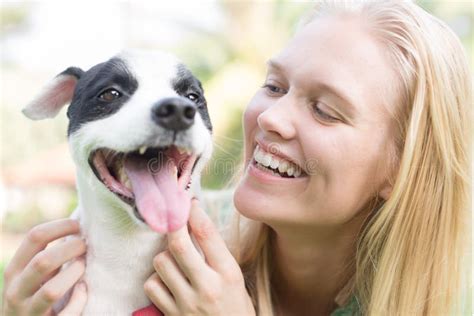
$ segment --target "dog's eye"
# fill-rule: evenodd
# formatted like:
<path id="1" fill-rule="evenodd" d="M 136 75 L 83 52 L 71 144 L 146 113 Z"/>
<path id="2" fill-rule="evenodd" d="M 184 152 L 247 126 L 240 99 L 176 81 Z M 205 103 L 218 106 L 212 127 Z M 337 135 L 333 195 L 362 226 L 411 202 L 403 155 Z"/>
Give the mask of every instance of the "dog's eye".
<path id="1" fill-rule="evenodd" d="M 199 98 L 199 96 L 197 94 L 193 93 L 189 93 L 186 97 L 192 101 L 194 102 L 198 100 Z"/>
<path id="2" fill-rule="evenodd" d="M 121 97 L 122 95 L 119 91 L 113 88 L 109 89 L 108 89 L 100 94 L 99 97 L 99 99 L 109 102 L 113 101 Z"/>

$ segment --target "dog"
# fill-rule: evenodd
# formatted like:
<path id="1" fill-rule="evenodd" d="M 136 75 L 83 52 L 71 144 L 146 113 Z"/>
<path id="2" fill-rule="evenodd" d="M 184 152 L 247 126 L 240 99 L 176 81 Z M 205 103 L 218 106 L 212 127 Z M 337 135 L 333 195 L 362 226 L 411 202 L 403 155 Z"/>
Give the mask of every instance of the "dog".
<path id="1" fill-rule="evenodd" d="M 127 50 L 85 71 L 76 67 L 70 67 L 55 77 L 23 111 L 27 117 L 36 120 L 55 117 L 64 105 L 70 104 L 67 111 L 69 122 L 67 134 L 72 156 L 77 168 L 76 172 L 78 195 L 78 205 L 72 216 L 80 221 L 82 234 L 88 245 L 84 278 L 88 289 L 88 299 L 83 315 L 127 315 L 150 304 L 143 288 L 145 281 L 153 273 L 152 258 L 166 247 L 165 234 L 183 227 L 188 219 L 192 196 L 199 195 L 200 173 L 212 154 L 212 127 L 202 86 L 199 80 L 174 55 L 158 51 Z"/>

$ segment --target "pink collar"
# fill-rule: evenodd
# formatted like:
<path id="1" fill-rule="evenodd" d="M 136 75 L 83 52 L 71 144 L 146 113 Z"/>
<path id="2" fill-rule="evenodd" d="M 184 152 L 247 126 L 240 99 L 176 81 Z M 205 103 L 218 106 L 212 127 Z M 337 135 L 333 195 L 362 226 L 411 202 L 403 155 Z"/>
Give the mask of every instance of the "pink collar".
<path id="1" fill-rule="evenodd" d="M 133 316 L 164 316 L 163 313 L 156 308 L 153 304 L 147 307 L 143 308 L 142 308 L 133 312 L 132 315 Z"/>

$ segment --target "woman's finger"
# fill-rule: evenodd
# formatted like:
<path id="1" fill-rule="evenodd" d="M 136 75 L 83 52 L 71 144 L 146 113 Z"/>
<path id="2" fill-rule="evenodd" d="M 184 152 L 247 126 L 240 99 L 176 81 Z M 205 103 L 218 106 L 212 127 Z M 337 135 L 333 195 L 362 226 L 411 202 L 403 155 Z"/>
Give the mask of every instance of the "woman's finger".
<path id="1" fill-rule="evenodd" d="M 41 283 L 45 282 L 49 275 L 54 271 L 61 267 L 64 263 L 85 253 L 86 247 L 84 240 L 80 238 L 71 238 L 42 251 L 35 256 L 26 267 L 15 282 L 18 297 L 23 298 L 30 296 L 39 289 Z"/>
<path id="2" fill-rule="evenodd" d="M 171 293 L 163 282 L 160 278 L 157 273 L 154 273 L 145 283 L 144 287 L 145 293 L 157 308 L 161 311 L 166 315 L 178 315 L 178 310 L 175 301 Z"/>
<path id="3" fill-rule="evenodd" d="M 54 277 L 43 285 L 33 296 L 31 299 L 31 310 L 33 314 L 41 314 L 48 310 L 51 306 L 66 294 L 82 276 L 85 270 L 85 264 L 83 258 L 72 262 L 68 267 L 61 271 Z"/>
<path id="4" fill-rule="evenodd" d="M 193 243 L 189 234 L 187 226 L 184 227 L 167 235 L 168 244 L 168 248 L 181 270 L 191 283 L 195 285 L 201 282 L 205 282 L 207 273 L 206 272 L 210 270 L 204 259 L 200 254 Z"/>
<path id="5" fill-rule="evenodd" d="M 72 295 L 64 309 L 58 313 L 58 316 L 80 316 L 82 313 L 84 308 L 87 301 L 87 290 L 85 282 L 80 282 L 75 285 Z"/>
<path id="6" fill-rule="evenodd" d="M 79 224 L 76 220 L 68 219 L 61 219 L 41 224 L 31 229 L 10 262 L 7 269 L 9 274 L 14 274 L 15 272 L 22 271 L 34 256 L 47 247 L 48 243 L 65 236 L 80 233 L 80 228 Z"/>
<path id="7" fill-rule="evenodd" d="M 48 281 L 56 275 L 58 274 L 58 273 L 61 269 L 61 267 L 60 267 L 56 269 L 50 273 L 43 279 L 42 284 L 46 283 Z"/>
<path id="8" fill-rule="evenodd" d="M 221 272 L 231 266 L 235 266 L 237 265 L 220 234 L 212 221 L 202 208 L 200 208 L 198 200 L 193 199 L 192 204 L 189 221 L 189 225 L 191 229 L 191 233 L 198 243 L 205 256 L 207 263 L 218 272 Z"/>
<path id="9" fill-rule="evenodd" d="M 156 255 L 153 261 L 154 268 L 160 278 L 175 298 L 177 300 L 185 299 L 185 298 L 190 296 L 192 292 L 191 286 L 183 273 L 180 269 L 173 257 L 168 250 Z"/>

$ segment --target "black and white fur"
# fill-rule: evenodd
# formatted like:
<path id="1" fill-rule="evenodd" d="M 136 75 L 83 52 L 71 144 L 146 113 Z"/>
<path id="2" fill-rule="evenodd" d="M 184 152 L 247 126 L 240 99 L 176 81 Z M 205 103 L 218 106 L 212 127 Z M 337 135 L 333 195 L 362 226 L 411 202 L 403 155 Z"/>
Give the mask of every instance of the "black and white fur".
<path id="1" fill-rule="evenodd" d="M 152 259 L 163 247 L 163 236 L 153 231 L 136 216 L 133 209 L 104 186 L 91 169 L 88 159 L 94 150 L 105 147 L 122 152 L 134 151 L 143 146 L 166 146 L 172 144 L 190 149 L 199 154 L 200 158 L 193 169 L 191 191 L 195 194 L 199 192 L 200 172 L 212 153 L 211 125 L 201 84 L 184 65 L 171 55 L 161 52 L 126 51 L 85 71 L 74 67 L 68 68 L 47 85 L 40 95 L 24 109 L 25 115 L 33 119 L 53 118 L 64 105 L 70 103 L 67 113 L 69 119 L 68 138 L 73 158 L 77 168 L 78 205 L 73 215 L 80 220 L 82 233 L 87 239 L 86 271 L 84 276 L 88 289 L 88 301 L 83 315 L 129 315 L 134 311 L 150 304 L 143 290 L 144 281 L 153 273 Z M 195 104 L 197 110 L 194 122 L 190 128 L 179 132 L 173 132 L 156 124 L 149 113 L 156 102 L 169 97 L 185 99 Z M 97 98 L 98 94 L 111 87 L 122 92 L 122 97 L 106 105 Z M 192 101 L 187 97 L 193 95 Z"/>

